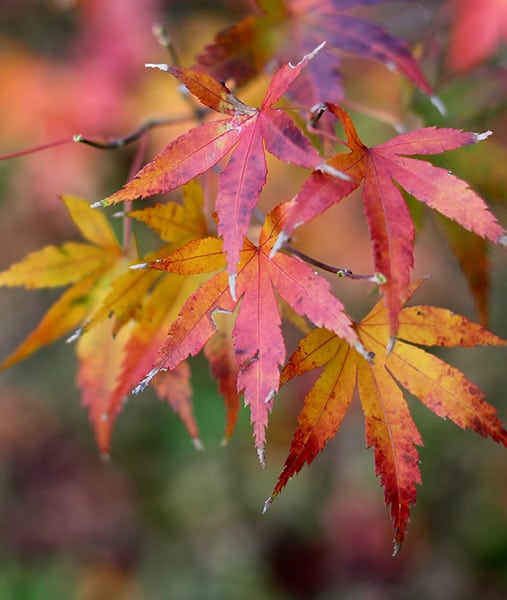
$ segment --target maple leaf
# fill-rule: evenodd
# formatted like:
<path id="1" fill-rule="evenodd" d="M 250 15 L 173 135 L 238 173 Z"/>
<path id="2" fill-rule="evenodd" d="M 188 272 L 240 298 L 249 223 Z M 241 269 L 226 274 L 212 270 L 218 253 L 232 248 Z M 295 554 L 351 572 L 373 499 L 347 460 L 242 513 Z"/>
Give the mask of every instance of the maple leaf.
<path id="1" fill-rule="evenodd" d="M 220 176 L 216 208 L 218 215 L 218 231 L 224 240 L 224 249 L 227 256 L 232 294 L 235 296 L 234 282 L 239 255 L 250 221 L 251 214 L 266 180 L 267 170 L 264 149 L 283 161 L 306 167 L 315 167 L 320 161 L 318 153 L 291 118 L 280 110 L 271 108 L 281 97 L 307 64 L 321 48 L 322 44 L 295 65 L 288 64 L 280 68 L 273 76 L 260 109 L 246 106 L 222 84 L 210 76 L 191 69 L 183 69 L 167 65 L 152 65 L 172 74 L 182 83 L 205 105 L 218 112 L 228 114 L 228 118 L 205 123 L 191 130 L 171 143 L 149 163 L 121 190 L 98 203 L 106 206 L 110 204 L 169 191 L 193 179 L 213 166 L 233 149 L 228 164 Z"/>
<path id="2" fill-rule="evenodd" d="M 231 312 L 238 308 L 233 331 L 234 356 L 238 371 L 236 385 L 239 392 L 243 391 L 246 404 L 250 406 L 256 446 L 262 462 L 268 414 L 279 385 L 279 368 L 285 360 L 285 347 L 281 329 L 281 321 L 274 289 L 300 315 L 305 315 L 318 326 L 326 326 L 359 350 L 363 351 L 340 302 L 331 294 L 328 282 L 317 275 L 305 263 L 294 257 L 279 253 L 273 259 L 269 256 L 284 217 L 285 205 L 280 205 L 268 215 L 260 235 L 258 246 L 245 239 L 238 269 L 237 282 L 238 299 L 233 299 L 229 290 L 225 256 L 222 240 L 212 237 L 191 241 L 165 258 L 154 261 L 144 266 L 181 275 L 192 275 L 217 272 L 207 279 L 182 307 L 179 316 L 172 324 L 154 366 L 135 391 L 140 391 L 161 370 L 172 369 L 189 356 L 197 354 L 216 331 L 214 316 L 217 312 Z"/>
<path id="3" fill-rule="evenodd" d="M 448 63 L 452 70 L 459 72 L 467 70 L 486 60 L 496 52 L 501 43 L 507 41 L 507 7 L 504 0 L 452 0 L 448 2 L 455 13 L 449 48 Z"/>
<path id="4" fill-rule="evenodd" d="M 115 341 L 106 342 L 114 359 L 108 367 L 110 384 L 104 388 L 101 395 L 95 394 L 95 403 L 92 408 L 98 444 L 103 455 L 109 452 L 113 425 L 130 391 L 153 365 L 159 348 L 164 340 L 166 331 L 186 299 L 196 288 L 198 281 L 192 281 L 180 276 L 154 271 L 127 269 L 111 282 L 110 288 L 91 317 L 80 329 L 83 338 L 100 323 L 106 319 L 112 322 L 112 333 L 115 337 Z M 201 238 L 207 234 L 207 228 L 202 208 L 203 202 L 202 189 L 195 181 L 183 186 L 183 205 L 172 202 L 129 213 L 130 217 L 146 223 L 168 244 L 143 259 L 147 260 L 166 255 L 189 240 Z M 157 377 L 152 384 L 159 398 L 166 399 L 185 424 L 196 447 L 200 447 L 198 431 L 192 411 L 188 365 L 180 365 L 178 373 Z M 87 364 L 83 365 L 78 379 L 84 398 L 93 397 L 93 386 L 89 385 L 91 371 L 99 381 L 107 362 L 103 362 L 99 369 L 94 369 Z M 127 324 L 128 334 L 120 339 L 117 333 Z M 83 357 L 83 363 L 96 364 L 94 360 Z M 78 343 L 78 357 L 80 353 L 81 337 Z"/>
<path id="5" fill-rule="evenodd" d="M 73 221 L 85 239 L 91 243 L 75 242 L 67 242 L 59 246 L 48 246 L 32 253 L 0 274 L 0 285 L 32 288 L 59 287 L 73 284 L 49 309 L 36 328 L 19 347 L 15 352 L 2 362 L 0 368 L 5 369 L 30 355 L 41 347 L 50 343 L 76 328 L 83 322 L 93 309 L 111 278 L 126 266 L 125 257 L 106 218 L 92 209 L 85 200 L 69 195 L 63 195 L 62 199 Z"/>
<path id="6" fill-rule="evenodd" d="M 372 241 L 375 269 L 387 279 L 382 286 L 388 311 L 392 337 L 396 335 L 399 313 L 410 282 L 410 270 L 413 265 L 414 226 L 405 201 L 398 187 L 399 185 L 416 198 L 468 230 L 488 240 L 506 245 L 507 238 L 503 229 L 489 211 L 485 202 L 462 181 L 443 169 L 434 166 L 426 161 L 411 158 L 410 155 L 430 155 L 450 150 L 480 141 L 489 135 L 464 132 L 456 129 L 428 127 L 403 134 L 371 149 L 362 143 L 349 116 L 337 105 L 327 104 L 328 108 L 341 122 L 345 131 L 350 152 L 333 156 L 313 173 L 290 204 L 283 227 L 282 234 L 274 247 L 274 252 L 290 237 L 296 227 L 308 221 L 348 195 L 363 182 L 362 199 Z"/>
<path id="7" fill-rule="evenodd" d="M 412 419 L 399 384 L 419 399 L 438 416 L 450 419 L 461 428 L 468 428 L 507 446 L 507 434 L 493 407 L 484 400 L 484 393 L 458 370 L 417 346 L 470 347 L 481 345 L 505 346 L 505 341 L 465 318 L 440 308 L 428 306 L 405 307 L 400 314 L 399 339 L 390 354 L 384 351 L 390 334 L 390 324 L 385 306 L 380 301 L 356 327 L 360 339 L 365 347 L 375 353 L 375 363 L 368 362 L 342 339 L 326 329 L 315 329 L 301 341 L 282 372 L 282 384 L 296 376 L 320 367 L 324 369 L 311 391 L 307 394 L 285 464 L 270 498 L 266 501 L 265 510 L 286 484 L 306 463 L 310 464 L 338 430 L 350 405 L 357 387 L 364 415 L 367 447 L 373 446 L 377 474 L 381 477 L 386 503 L 390 507 L 394 530 L 395 553 L 400 549 L 407 528 L 410 507 L 416 500 L 416 485 L 421 483 L 417 445 L 422 445 L 422 439 Z"/>
<path id="8" fill-rule="evenodd" d="M 343 51 L 379 61 L 392 68 L 396 69 L 417 85 L 424 93 L 431 95 L 431 88 L 411 54 L 406 43 L 390 36 L 384 29 L 351 12 L 353 8 L 381 4 L 385 0 L 279 0 L 272 2 L 258 0 L 260 14 L 250 15 L 235 25 L 217 34 L 213 45 L 208 46 L 197 59 L 199 66 L 218 79 L 226 81 L 231 79 L 239 86 L 256 75 L 274 59 L 280 64 L 308 52 L 323 39 L 327 41 L 326 47 L 315 61 L 307 68 L 290 94 L 307 105 L 340 100 L 345 96 L 339 72 L 340 62 L 337 50 Z"/>

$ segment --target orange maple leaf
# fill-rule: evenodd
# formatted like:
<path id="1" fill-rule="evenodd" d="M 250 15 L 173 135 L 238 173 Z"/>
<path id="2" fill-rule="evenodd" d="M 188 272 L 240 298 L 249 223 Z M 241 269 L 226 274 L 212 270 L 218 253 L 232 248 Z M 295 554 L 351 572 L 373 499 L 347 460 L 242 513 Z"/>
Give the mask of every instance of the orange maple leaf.
<path id="1" fill-rule="evenodd" d="M 298 473 L 305 464 L 311 462 L 338 430 L 353 398 L 356 387 L 361 401 L 365 421 L 367 445 L 374 448 L 376 472 L 381 477 L 386 503 L 390 507 L 395 533 L 394 540 L 396 553 L 402 544 L 407 528 L 410 506 L 416 499 L 416 484 L 421 484 L 417 446 L 422 444 L 422 439 L 413 421 L 399 384 L 419 399 L 438 416 L 449 419 L 462 428 L 468 428 L 507 446 L 507 432 L 497 417 L 495 408 L 484 400 L 484 393 L 458 370 L 417 346 L 469 347 L 480 345 L 505 346 L 505 341 L 465 318 L 444 309 L 428 306 L 404 307 L 400 314 L 399 338 L 390 354 L 384 352 L 390 335 L 390 324 L 385 306 L 380 301 L 356 327 L 360 339 L 364 346 L 375 353 L 375 363 L 368 362 L 344 341 L 326 329 L 315 329 L 301 341 L 282 373 L 282 384 L 296 376 L 319 367 L 325 368 L 306 398 L 284 467 L 270 497 L 265 503 L 265 510 L 293 475 Z"/>

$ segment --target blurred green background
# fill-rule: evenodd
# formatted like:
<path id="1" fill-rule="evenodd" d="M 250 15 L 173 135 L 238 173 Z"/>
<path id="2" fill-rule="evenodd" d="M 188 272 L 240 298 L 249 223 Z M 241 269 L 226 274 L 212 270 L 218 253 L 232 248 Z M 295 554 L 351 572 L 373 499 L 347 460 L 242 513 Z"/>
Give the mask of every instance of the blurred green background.
<path id="1" fill-rule="evenodd" d="M 278 395 L 268 431 L 267 468 L 259 468 L 246 410 L 242 410 L 237 430 L 227 446 L 221 447 L 225 411 L 203 358 L 192 360 L 195 411 L 205 449 L 197 453 L 177 417 L 149 391 L 131 399 L 116 422 L 110 463 L 102 463 L 74 382 L 76 366 L 72 348 L 60 341 L 0 376 L 0 598 L 11 600 L 156 600 L 160 599 L 207 600 L 317 600 L 502 599 L 507 597 L 507 465 L 505 449 L 438 419 L 412 398 L 409 403 L 426 445 L 420 449 L 423 479 L 406 542 L 398 558 L 391 558 L 392 531 L 370 451 L 364 449 L 364 430 L 357 401 L 338 435 L 309 468 L 305 468 L 263 516 L 261 511 L 282 467 L 303 398 L 312 380 L 296 381 Z M 132 131 L 144 117 L 185 106 L 165 78 L 144 73 L 143 63 L 168 60 L 151 35 L 152 22 L 165 23 L 186 65 L 222 26 L 234 22 L 248 3 L 173 2 L 158 0 L 2 1 L 0 12 L 0 154 L 76 133 L 117 135 Z M 62 192 L 81 194 L 93 201 L 120 186 L 127 175 L 132 150 L 108 154 L 86 148 L 64 148 L 0 163 L 0 264 L 2 268 L 45 243 L 58 243 L 75 234 L 56 196 Z M 401 82 L 394 92 L 386 69 L 364 64 L 364 76 L 348 80 L 351 92 L 376 76 L 368 104 L 382 103 L 394 121 L 401 110 L 415 122 L 500 131 L 498 146 L 488 146 L 488 169 L 476 167 L 487 153 L 465 154 L 455 168 L 493 202 L 498 219 L 507 224 L 504 201 L 507 175 L 500 159 L 506 140 L 505 98 L 496 63 L 455 79 L 432 73 L 450 112 L 444 121 L 417 92 L 406 101 L 407 85 Z M 445 306 L 476 319 L 475 308 L 462 276 L 434 220 L 425 218 L 416 256 L 418 272 L 434 275 L 417 300 Z M 2 360 L 31 331 L 56 294 L 3 289 L 0 295 Z M 481 387 L 504 418 L 507 414 L 505 352 L 500 349 L 473 349 L 440 353 Z M 435 35 L 445 47 L 446 23 L 437 31 L 442 2 L 414 3 L 380 15 L 391 30 L 413 41 Z M 336 249 L 336 234 L 320 222 L 311 226 L 305 244 L 324 244 L 322 259 L 363 272 L 371 269 L 368 238 L 359 230 L 356 246 Z M 507 338 L 507 265 L 504 251 L 491 249 L 490 329 Z M 362 284 L 341 281 L 335 288 L 354 317 L 361 317 L 374 301 Z M 358 126 L 370 140 L 394 135 L 393 129 L 369 116 L 358 117 Z M 347 228 L 361 213 L 351 208 L 324 218 Z M 165 131 L 153 134 L 153 151 L 182 131 Z M 444 50 L 427 44 L 421 54 L 423 67 Z M 277 168 L 273 190 L 287 185 L 282 166 Z M 349 78 L 357 64 L 352 60 L 343 66 Z"/>

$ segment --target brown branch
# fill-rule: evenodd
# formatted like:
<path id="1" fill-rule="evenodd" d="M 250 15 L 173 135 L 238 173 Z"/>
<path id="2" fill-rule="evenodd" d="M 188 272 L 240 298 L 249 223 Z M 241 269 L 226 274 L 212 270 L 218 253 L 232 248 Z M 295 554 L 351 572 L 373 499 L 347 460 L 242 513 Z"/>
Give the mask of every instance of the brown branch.
<path id="1" fill-rule="evenodd" d="M 372 282 L 381 285 L 386 283 L 387 279 L 383 274 L 377 272 L 372 275 L 362 275 L 353 273 L 350 269 L 333 266 L 318 260 L 300 251 L 288 244 L 284 244 L 284 248 L 289 252 L 311 265 L 331 273 L 335 274 L 339 277 L 343 277 L 356 280 L 360 280 Z"/>

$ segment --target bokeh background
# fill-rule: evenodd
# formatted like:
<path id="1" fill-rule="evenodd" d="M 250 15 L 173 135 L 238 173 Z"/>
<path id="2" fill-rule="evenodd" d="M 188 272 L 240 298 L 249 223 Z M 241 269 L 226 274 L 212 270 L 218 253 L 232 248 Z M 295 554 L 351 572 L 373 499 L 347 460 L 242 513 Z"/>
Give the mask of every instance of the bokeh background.
<path id="1" fill-rule="evenodd" d="M 261 510 L 283 464 L 309 380 L 295 381 L 278 395 L 268 432 L 267 468 L 259 467 L 246 411 L 242 410 L 236 433 L 226 448 L 221 446 L 225 410 L 203 359 L 192 360 L 195 411 L 206 450 L 197 453 L 177 417 L 148 391 L 130 400 L 116 424 L 110 463 L 101 462 L 85 410 L 79 404 L 72 347 L 60 341 L 0 376 L 0 598 L 15 600 L 154 600 L 172 598 L 187 600 L 266 600 L 501 599 L 507 597 L 507 463 L 505 449 L 437 418 L 411 398 L 410 405 L 425 442 L 421 453 L 423 482 L 405 546 L 397 558 L 391 558 L 391 527 L 369 450 L 364 447 L 364 430 L 357 401 L 337 436 L 309 468 L 305 468 L 263 516 Z M 143 67 L 146 62 L 168 62 L 166 52 L 151 35 L 154 22 L 165 25 L 184 64 L 189 65 L 217 31 L 243 15 L 249 3 L 152 0 L 0 0 L 0 154 L 81 133 L 90 136 L 117 136 L 130 132 L 147 117 L 182 113 L 188 109 L 173 80 Z M 393 33 L 409 41 L 449 112 L 444 118 L 411 85 L 383 67 L 358 58 L 343 56 L 348 111 L 352 111 L 364 140 L 371 146 L 395 135 L 394 126 L 444 125 L 478 131 L 495 130 L 494 140 L 447 156 L 442 160 L 486 196 L 503 225 L 507 224 L 505 201 L 507 190 L 507 62 L 501 34 L 487 52 L 465 65 L 456 60 L 465 50 L 453 50 L 460 2 L 407 2 L 377 7 L 373 15 Z M 126 179 L 135 149 L 107 152 L 66 144 L 37 154 L 0 162 L 0 266 L 2 270 L 31 250 L 77 236 L 57 196 L 64 191 L 95 200 L 117 189 Z M 359 203 L 352 198 L 301 230 L 298 246 L 321 260 L 361 272 L 372 271 L 369 241 Z M 416 300 L 446 307 L 476 319 L 477 310 L 439 223 L 427 212 L 417 242 L 416 275 L 431 274 Z M 0 359 L 6 357 L 35 325 L 56 294 L 3 288 L 0 292 Z M 440 353 L 482 387 L 505 420 L 507 416 L 507 371 L 503 349 L 473 349 Z M 505 252 L 492 247 L 489 258 L 491 264 L 490 329 L 507 338 L 507 266 Z M 262 202 L 264 209 L 294 194 L 305 173 L 287 176 L 286 167 L 273 161 Z M 333 283 L 353 318 L 361 318 L 376 300 L 366 284 L 342 280 Z M 188 127 L 188 123 L 152 131 L 149 153 L 153 153 Z M 262 84 L 244 89 L 242 98 L 257 102 Z M 483 9 L 494 10 L 494 0 L 483 4 Z"/>

